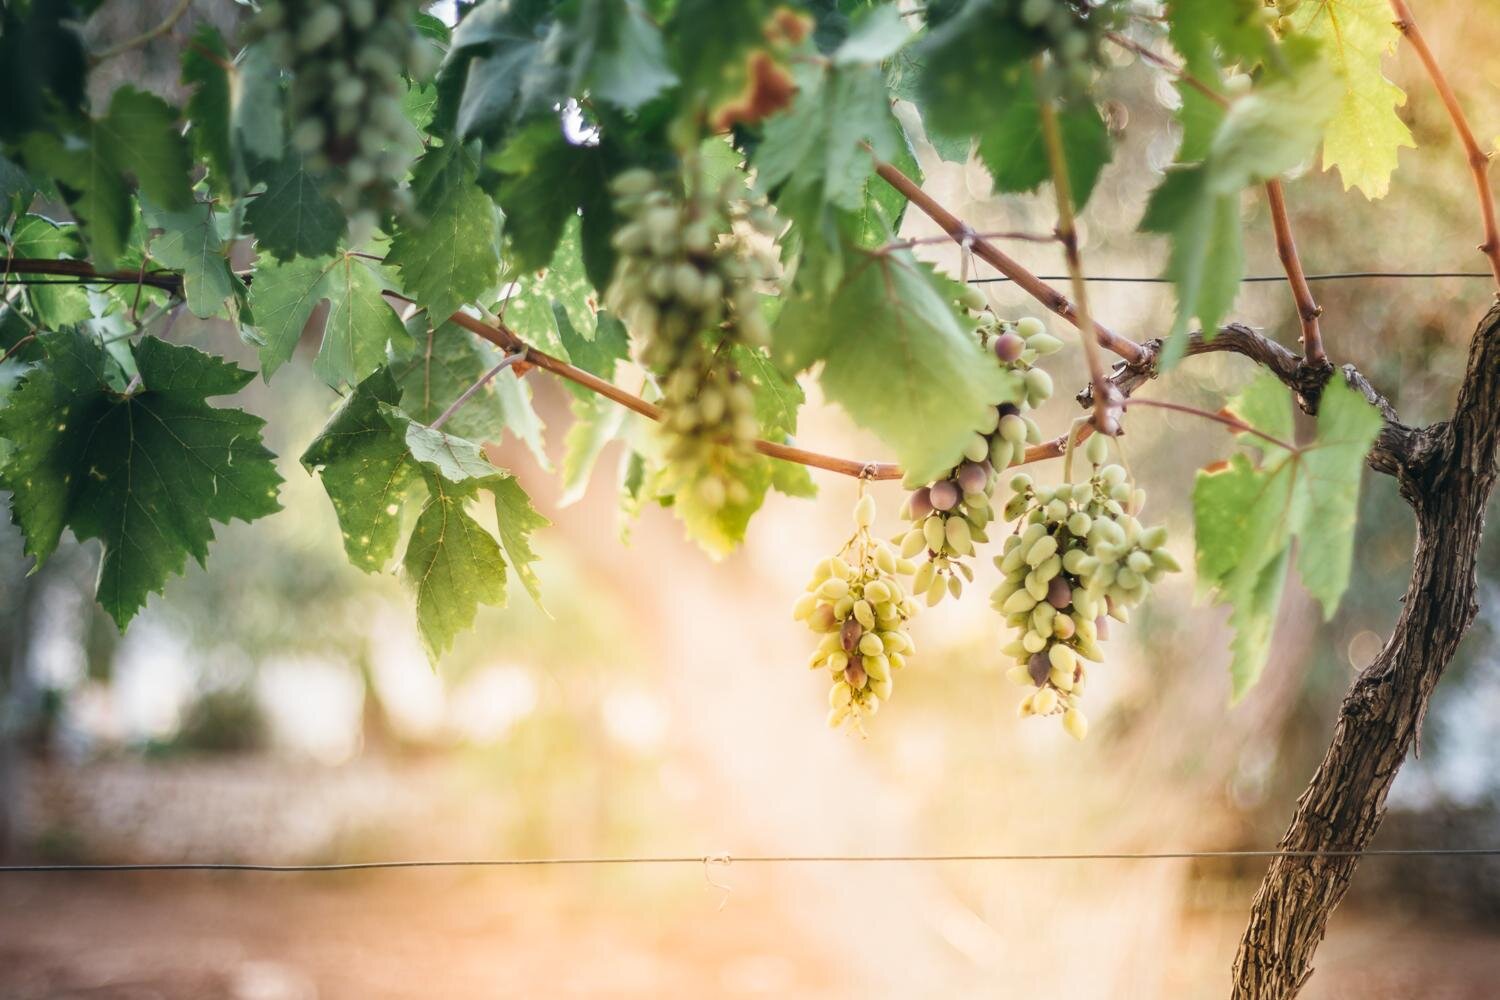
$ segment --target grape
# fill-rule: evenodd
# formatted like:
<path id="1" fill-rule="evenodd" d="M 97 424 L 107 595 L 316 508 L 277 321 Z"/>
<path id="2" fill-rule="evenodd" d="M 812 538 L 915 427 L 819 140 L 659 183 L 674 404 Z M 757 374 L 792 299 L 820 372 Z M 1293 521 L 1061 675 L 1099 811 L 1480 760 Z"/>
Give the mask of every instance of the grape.
<path id="1" fill-rule="evenodd" d="M 932 506 L 939 511 L 949 511 L 958 503 L 960 496 L 960 489 L 950 481 L 945 480 L 933 484 L 929 489 L 929 495 Z"/>
<path id="2" fill-rule="evenodd" d="M 997 359 L 1008 364 L 1017 360 L 1020 356 L 1025 347 L 1025 341 L 1015 333 L 1005 333 L 995 339 L 993 346 L 993 350 Z"/>
<path id="3" fill-rule="evenodd" d="M 1019 705 L 1021 715 L 1061 715 L 1066 732 L 1081 740 L 1087 735 L 1087 722 L 1078 706 L 1088 680 L 1085 664 L 1103 661 L 1098 643 L 1109 638 L 1108 618 L 1128 622 L 1129 608 L 1144 599 L 1155 581 L 1178 566 L 1164 546 L 1168 538 L 1164 527 L 1143 528 L 1133 515 L 1124 512 L 1115 496 L 1134 494 L 1124 467 L 1092 462 L 1105 457 L 1102 437 L 1091 438 L 1086 454 L 1094 467 L 1087 481 L 1040 488 L 1026 475 L 1016 475 L 1009 483 L 1014 496 L 1006 505 L 1007 515 L 1023 519 L 1023 528 L 1008 537 L 995 561 L 1004 578 L 992 595 L 992 604 L 1020 635 L 1003 650 L 1016 661 L 1008 677 L 1033 689 Z"/>
<path id="4" fill-rule="evenodd" d="M 729 180 L 720 190 L 679 193 L 651 171 L 640 167 L 622 172 L 610 183 L 620 224 L 611 238 L 619 257 L 605 299 L 636 336 L 643 365 L 659 376 L 665 465 L 659 485 L 674 493 L 691 488 L 708 509 L 742 505 L 751 497 L 743 480 L 755 457 L 754 442 L 759 432 L 753 392 L 729 357 L 733 346 L 759 348 L 768 339 L 758 286 L 774 279 L 778 266 L 774 253 L 751 236 L 774 236 L 779 227 L 767 208 L 735 197 Z M 873 516 L 872 508 L 855 516 Z"/>
<path id="5" fill-rule="evenodd" d="M 856 729 L 862 729 L 863 720 L 874 714 L 893 689 L 891 670 L 901 668 L 915 647 L 904 627 L 918 607 L 901 582 L 902 561 L 886 541 L 872 538 L 869 528 L 874 519 L 873 498 L 864 494 L 856 505 L 856 533 L 839 554 L 819 563 L 794 608 L 794 618 L 805 621 L 820 640 L 810 659 L 811 668 L 828 670 L 833 681 L 829 696 L 829 726 L 836 727 L 852 721 Z"/>
<path id="6" fill-rule="evenodd" d="M 417 32 L 412 22 L 420 6 L 415 0 L 265 0 L 249 31 L 290 75 L 288 106 L 293 147 L 304 155 L 306 165 L 352 217 L 367 218 L 384 211 L 403 211 L 409 207 L 410 193 L 400 187 L 414 154 L 409 150 L 411 129 L 400 110 L 407 77 L 420 81 L 436 70 L 436 52 Z"/>
<path id="7" fill-rule="evenodd" d="M 973 553 L 976 545 L 987 543 L 986 526 L 996 517 L 991 508 L 991 496 L 1000 472 L 1023 457 L 1028 442 L 1040 441 L 1040 428 L 1024 414 L 1025 408 L 1038 405 L 1052 393 L 1051 379 L 1033 364 L 1039 356 L 1057 349 L 1061 343 L 1046 334 L 1040 321 L 1030 317 L 1011 324 L 986 311 L 977 319 L 980 344 L 991 343 L 991 356 L 1006 369 L 1021 375 L 1024 388 L 1022 400 L 999 400 L 986 412 L 977 432 L 963 448 L 961 461 L 944 476 L 912 493 L 901 514 L 913 525 L 899 540 L 901 552 L 910 559 L 927 550 L 927 559 L 915 568 L 921 574 L 913 580 L 913 589 L 931 604 L 962 592 L 960 577 L 972 581 L 974 572 L 964 560 Z"/>

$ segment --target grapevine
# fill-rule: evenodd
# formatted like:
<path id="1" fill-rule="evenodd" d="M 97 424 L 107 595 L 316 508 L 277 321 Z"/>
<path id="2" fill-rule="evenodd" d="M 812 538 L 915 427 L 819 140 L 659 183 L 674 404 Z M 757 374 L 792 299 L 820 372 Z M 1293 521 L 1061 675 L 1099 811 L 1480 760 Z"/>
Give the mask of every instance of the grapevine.
<path id="1" fill-rule="evenodd" d="M 1110 617 L 1122 623 L 1129 622 L 1129 608 L 1140 603 L 1163 574 L 1181 569 L 1167 548 L 1165 527 L 1143 528 L 1137 519 L 1145 500 L 1145 491 L 1131 486 L 1124 466 L 1107 463 L 1106 437 L 1095 434 L 1084 447 L 1093 474 L 1086 480 L 1050 488 L 1037 486 L 1027 474 L 1017 474 L 1010 483 L 1014 495 L 1005 508 L 1006 518 L 1025 518 L 1025 528 L 1008 537 L 996 564 L 1005 577 L 992 596 L 992 604 L 1021 635 L 1001 650 L 1016 661 L 1006 675 L 1016 684 L 1033 688 L 1018 706 L 1021 716 L 1060 714 L 1067 733 L 1082 741 L 1089 724 L 1078 704 L 1088 680 L 1084 662 L 1103 662 L 1099 642 L 1108 638 Z"/>
<path id="2" fill-rule="evenodd" d="M 861 732 L 864 719 L 873 715 L 893 693 L 893 671 L 901 669 L 915 648 L 904 624 L 916 613 L 917 605 L 901 584 L 901 575 L 913 569 L 909 561 L 898 556 L 892 545 L 870 534 L 877 510 L 873 497 L 864 493 L 861 481 L 861 493 L 854 510 L 855 533 L 838 553 L 818 563 L 805 593 L 796 601 L 794 616 L 822 638 L 809 661 L 810 669 L 828 669 L 833 681 L 829 694 L 828 725 L 836 728 L 850 722 Z"/>
<path id="3" fill-rule="evenodd" d="M 1034 364 L 1039 358 L 1061 349 L 1061 342 L 1046 332 L 1040 320 L 1029 316 L 1013 324 L 985 311 L 978 329 L 981 344 L 993 361 L 1017 375 L 1022 387 L 1020 399 L 1001 401 L 990 407 L 984 429 L 973 436 L 961 461 L 943 477 L 913 492 L 902 508 L 902 516 L 914 525 L 901 539 L 901 555 L 911 560 L 926 553 L 914 572 L 912 592 L 924 596 L 929 606 L 939 603 L 946 595 L 960 596 L 964 581 L 973 582 L 973 570 L 964 559 L 974 554 L 975 544 L 988 542 L 986 528 L 993 518 L 991 497 L 1001 471 L 1022 459 L 1027 444 L 1041 442 L 1041 428 L 1025 413 L 1050 397 L 1053 388 L 1050 376 Z M 983 306 L 983 299 L 971 291 L 970 307 Z"/>
<path id="4" fill-rule="evenodd" d="M 732 357 L 735 346 L 757 349 L 767 344 L 769 332 L 759 306 L 758 284 L 772 280 L 777 266 L 773 251 L 764 248 L 765 238 L 775 234 L 775 220 L 766 207 L 733 198 L 729 181 L 720 190 L 679 196 L 663 187 L 655 174 L 639 168 L 619 175 L 612 184 L 616 209 L 626 220 L 613 236 L 620 258 L 605 298 L 641 340 L 640 359 L 660 380 L 669 483 L 695 490 L 698 499 L 710 509 L 745 503 L 748 495 L 738 471 L 754 459 L 753 445 L 759 430 L 753 392 L 742 379 Z"/>
<path id="5" fill-rule="evenodd" d="M 419 147 L 402 111 L 403 75 L 422 80 L 435 69 L 436 53 L 410 25 L 417 6 L 412 0 L 266 0 L 252 27 L 274 59 L 291 77 L 288 99 L 292 143 L 313 172 L 321 175 L 327 188 L 350 211 L 362 214 L 363 229 L 373 228 L 377 211 L 408 208 L 409 193 L 396 186 L 405 175 Z"/>

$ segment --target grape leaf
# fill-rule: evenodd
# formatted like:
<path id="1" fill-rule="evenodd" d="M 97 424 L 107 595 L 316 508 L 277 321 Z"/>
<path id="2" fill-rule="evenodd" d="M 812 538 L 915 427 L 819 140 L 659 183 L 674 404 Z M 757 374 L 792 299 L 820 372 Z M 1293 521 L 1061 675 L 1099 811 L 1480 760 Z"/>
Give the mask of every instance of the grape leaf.
<path id="1" fill-rule="evenodd" d="M 487 188 L 505 213 L 505 237 L 514 254 L 514 265 L 522 269 L 544 268 L 551 262 L 566 227 L 589 192 L 606 183 L 600 169 L 599 147 L 573 144 L 555 119 L 531 124 L 513 136 L 499 153 L 486 159 L 486 164 L 500 175 Z"/>
<path id="2" fill-rule="evenodd" d="M 910 50 L 922 68 L 918 89 L 925 124 L 938 135 L 965 136 L 983 130 L 993 114 L 994 95 L 1004 93 L 1012 84 L 1014 72 L 1043 50 L 1044 37 L 1037 31 L 1020 27 L 1009 0 L 968 0 L 959 7 L 946 4 L 946 16 L 932 21 L 927 35 Z"/>
<path id="3" fill-rule="evenodd" d="M 301 156 L 288 149 L 279 160 L 256 170 L 254 179 L 265 182 L 265 189 L 246 209 L 246 220 L 261 247 L 282 260 L 290 260 L 295 257 L 318 257 L 334 253 L 345 230 L 346 220 L 339 205 L 322 191 L 316 176 L 307 170 Z"/>
<path id="4" fill-rule="evenodd" d="M 667 30 L 673 61 L 685 93 L 695 95 L 700 103 L 691 110 L 699 113 L 715 107 L 744 86 L 747 78 L 747 53 L 764 45 L 763 27 L 774 5 L 766 0 L 739 0 L 727 4 L 719 0 L 678 0 Z"/>
<path id="5" fill-rule="evenodd" d="M 1168 367 L 1180 357 L 1189 323 L 1195 315 L 1206 333 L 1212 334 L 1237 293 L 1243 270 L 1243 251 L 1239 223 L 1239 194 L 1246 186 L 1273 178 L 1297 165 L 1310 151 L 1337 102 L 1338 84 L 1325 65 L 1313 63 L 1291 76 L 1278 78 L 1236 101 L 1221 121 L 1202 162 L 1175 167 L 1153 193 L 1140 226 L 1142 231 L 1169 234 L 1173 244 L 1166 275 L 1177 288 L 1177 307 L 1171 335 L 1159 363 Z"/>
<path id="6" fill-rule="evenodd" d="M 566 92 L 566 74 L 562 61 L 567 40 L 550 17 L 550 3 L 485 0 L 465 16 L 456 28 L 438 80 L 439 101 L 435 121 L 440 131 L 456 130 L 461 138 L 479 137 L 499 141 L 514 126 L 534 116 L 547 116 L 570 95 Z"/>
<path id="7" fill-rule="evenodd" d="M 187 144 L 177 127 L 175 109 L 157 97 L 126 85 L 115 90 L 104 118 L 84 118 L 27 136 L 22 146 L 27 167 L 40 176 L 53 177 L 77 217 L 93 260 L 102 269 L 112 269 L 124 248 L 132 219 L 128 174 L 152 202 L 168 210 L 185 210 L 193 203 L 189 173 L 191 159 Z"/>
<path id="8" fill-rule="evenodd" d="M 400 225 L 393 239 L 385 262 L 399 270 L 403 288 L 418 304 L 427 309 L 433 323 L 440 323 L 464 304 L 480 300 L 493 291 L 499 275 L 499 219 L 493 203 L 476 184 L 477 164 L 457 142 L 430 148 L 417 163 L 411 185 L 419 220 Z"/>
<path id="9" fill-rule="evenodd" d="M 1209 60 L 1217 62 L 1208 51 L 1215 48 L 1225 65 L 1240 63 L 1248 68 L 1260 63 L 1275 62 L 1275 46 L 1274 37 L 1264 19 L 1265 4 L 1261 0 L 1168 0 L 1168 36 L 1195 74 Z"/>
<path id="10" fill-rule="evenodd" d="M 233 169 L 230 67 L 232 56 L 218 31 L 208 23 L 200 27 L 182 53 L 181 83 L 195 87 L 184 108 L 191 125 L 188 133 L 196 156 L 208 164 L 208 183 L 215 192 L 224 195 L 232 192 L 235 173 Z"/>
<path id="11" fill-rule="evenodd" d="M 532 566 L 538 559 L 530 543 L 530 536 L 535 530 L 550 526 L 551 522 L 535 510 L 527 494 L 513 477 L 502 475 L 488 478 L 484 483 L 493 496 L 501 545 L 514 571 L 537 606 L 545 611 L 541 601 L 539 581 Z"/>
<path id="12" fill-rule="evenodd" d="M 53 259 L 78 256 L 82 250 L 76 227 L 59 225 L 40 215 L 24 215 L 15 223 L 9 239 L 9 255 L 18 258 Z M 84 289 L 74 286 L 33 284 L 25 287 L 35 321 L 44 328 L 53 329 L 87 320 L 92 315 Z"/>
<path id="13" fill-rule="evenodd" d="M 248 45 L 241 55 L 236 65 L 230 92 L 231 108 L 231 133 L 238 147 L 252 159 L 260 161 L 276 161 L 282 158 L 286 143 L 282 108 L 281 73 L 265 42 Z"/>
<path id="14" fill-rule="evenodd" d="M 328 315 L 314 369 L 330 385 L 355 384 L 384 364 L 389 346 L 401 353 L 411 348 L 410 337 L 398 316 L 382 296 L 386 281 L 370 263 L 348 252 L 320 259 L 297 258 L 286 262 L 262 261 L 250 291 L 250 304 L 263 342 L 259 349 L 264 376 L 268 378 L 289 359 L 315 307 L 325 298 L 329 302 Z"/>
<path id="15" fill-rule="evenodd" d="M 398 402 L 402 393 L 389 372 L 381 369 L 360 383 L 301 456 L 302 465 L 319 475 L 339 520 L 345 550 L 352 564 L 367 572 L 381 572 L 393 557 L 399 537 L 402 507 L 421 478 L 402 438 L 393 433 L 380 408 Z"/>
<path id="16" fill-rule="evenodd" d="M 479 445 L 430 428 L 395 405 L 402 391 L 390 373 L 382 369 L 360 383 L 301 458 L 305 466 L 319 475 L 337 513 L 350 560 L 366 571 L 381 571 L 391 559 L 399 538 L 402 512 L 424 485 L 426 494 L 401 560 L 407 581 L 416 590 L 418 627 L 425 650 L 434 662 L 449 648 L 456 633 L 470 626 L 480 604 L 505 605 L 505 552 L 529 593 L 538 597 L 529 534 L 549 523 L 535 512 L 518 482 L 488 461 Z M 466 510 L 480 489 L 493 493 L 500 534 L 499 544 Z"/>
<path id="17" fill-rule="evenodd" d="M 635 110 L 675 84 L 678 78 L 668 63 L 660 30 L 637 0 L 584 0 L 562 11 L 571 26 L 572 77 L 570 89 L 577 93 L 588 91 L 599 98 L 625 110 Z"/>
<path id="18" fill-rule="evenodd" d="M 594 468 L 605 447 L 620 435 L 630 412 L 621 407 L 600 402 L 596 399 L 574 399 L 571 405 L 573 420 L 565 436 L 561 473 L 563 492 L 557 504 L 561 507 L 569 506 L 582 498 L 587 488 Z"/>
<path id="19" fill-rule="evenodd" d="M 891 111 L 883 77 L 877 68 L 857 65 L 801 73 L 801 89 L 791 108 L 767 122 L 764 139 L 753 156 L 760 188 L 776 192 L 777 206 L 816 240 L 816 234 L 832 232 L 827 218 L 832 208 L 854 213 L 863 208 L 864 187 L 874 173 L 874 158 L 891 159 L 903 143 Z"/>
<path id="20" fill-rule="evenodd" d="M 503 278 L 509 285 L 508 296 L 500 308 L 504 321 L 525 341 L 550 353 L 569 354 L 561 340 L 553 307 L 559 305 L 564 309 L 573 328 L 585 335 L 594 328 L 594 290 L 585 274 L 580 252 L 580 222 L 574 217 L 564 228 L 550 263 L 543 271 L 512 271 Z"/>
<path id="21" fill-rule="evenodd" d="M 1236 632 L 1231 669 L 1235 699 L 1256 682 L 1265 662 L 1293 539 L 1299 544 L 1298 569 L 1305 585 L 1331 619 L 1348 584 L 1360 483 L 1365 458 L 1383 422 L 1378 412 L 1339 378 L 1329 383 L 1321 400 L 1314 440 L 1293 452 L 1247 433 L 1240 436 L 1241 443 L 1262 452 L 1257 465 L 1242 451 L 1220 469 L 1199 472 L 1193 493 L 1199 586 L 1234 608 L 1230 621 Z M 1289 392 L 1269 373 L 1251 384 L 1229 409 L 1248 424 L 1286 442 L 1293 427 Z"/>
<path id="22" fill-rule="evenodd" d="M 805 401 L 805 395 L 798 381 L 780 371 L 763 351 L 738 343 L 730 353 L 733 363 L 754 394 L 756 414 L 763 438 L 778 443 L 790 443 L 796 433 L 799 409 Z M 815 497 L 817 491 L 807 467 L 795 463 L 772 459 L 772 486 L 786 495 L 804 498 Z"/>
<path id="23" fill-rule="evenodd" d="M 1387 0 L 1307 0 L 1289 16 L 1296 30 L 1323 43 L 1326 58 L 1336 67 L 1344 85 L 1337 110 L 1328 124 L 1323 149 L 1323 169 L 1338 168 L 1345 190 L 1357 186 L 1368 199 L 1384 198 L 1397 165 L 1397 151 L 1402 147 L 1416 147 L 1410 131 L 1395 110 L 1406 103 L 1406 94 L 1382 74 L 1382 58 L 1395 50 L 1400 37 Z"/>
<path id="24" fill-rule="evenodd" d="M 991 173 L 997 191 L 1004 193 L 1030 192 L 1051 177 L 1041 126 L 1040 109 L 1029 69 L 1024 67 L 1015 73 L 1005 99 L 993 101 L 1001 107 L 998 113 L 992 111 L 979 138 L 978 153 Z M 1063 107 L 1057 115 L 1074 200 L 1079 210 L 1086 204 L 1101 171 L 1111 156 L 1108 130 L 1093 103 L 1079 102 Z"/>
<path id="25" fill-rule="evenodd" d="M 417 337 L 417 350 L 392 365 L 391 370 L 401 389 L 400 407 L 416 420 L 429 425 L 500 360 L 500 353 L 488 343 L 455 324 L 445 322 L 435 329 L 425 329 Z M 506 413 L 493 379 L 455 412 L 443 426 L 452 435 L 479 442 L 499 442 L 506 428 Z"/>
<path id="26" fill-rule="evenodd" d="M 98 342 L 76 331 L 40 334 L 47 361 L 32 370 L 0 411 L 0 436 L 15 445 L 0 473 L 0 484 L 12 492 L 12 516 L 26 535 L 26 551 L 42 563 L 55 550 L 65 527 L 81 540 L 98 538 L 103 546 L 96 593 L 101 604 L 121 629 L 172 574 L 182 573 L 189 554 L 202 565 L 213 537 L 212 522 L 251 521 L 280 509 L 276 494 L 281 480 L 259 434 L 264 421 L 241 410 L 209 406 L 206 399 L 237 392 L 254 374 L 194 348 L 171 345 L 149 336 L 129 349 L 140 380 L 137 390 L 123 392 L 120 373 Z"/>
<path id="27" fill-rule="evenodd" d="M 0 115 L 0 139 L 12 140 L 45 125 L 48 115 L 58 108 L 71 113 L 84 107 L 89 67 L 84 45 L 76 26 L 80 19 L 69 3 L 55 1 L 26 4 L 7 4 L 0 11 L 0 91 L 6 98 L 5 114 Z"/>
<path id="28" fill-rule="evenodd" d="M 822 359 L 821 383 L 828 398 L 842 406 L 858 424 L 873 431 L 895 450 L 912 483 L 928 483 L 955 464 L 967 444 L 984 423 L 989 406 L 1014 398 L 1017 386 L 998 365 L 986 364 L 977 341 L 954 306 L 954 287 L 903 251 L 863 255 L 850 269 L 831 301 L 800 286 L 783 309 L 775 330 L 775 356 L 782 369 L 794 372 Z"/>
<path id="29" fill-rule="evenodd" d="M 150 219 L 151 226 L 165 231 L 151 239 L 149 249 L 151 257 L 168 267 L 182 271 L 184 296 L 189 309 L 196 316 L 207 318 L 219 313 L 225 301 L 235 289 L 236 282 L 225 253 L 224 241 L 211 206 L 205 203 L 197 203 L 186 211 L 154 213 Z"/>
<path id="30" fill-rule="evenodd" d="M 452 645 L 454 636 L 471 627 L 480 604 L 503 606 L 505 602 L 505 562 L 496 540 L 464 510 L 471 491 L 456 486 L 437 474 L 426 475 L 429 492 L 409 538 L 403 560 L 405 574 L 415 590 L 417 623 L 422 642 L 430 660 L 435 663 Z"/>

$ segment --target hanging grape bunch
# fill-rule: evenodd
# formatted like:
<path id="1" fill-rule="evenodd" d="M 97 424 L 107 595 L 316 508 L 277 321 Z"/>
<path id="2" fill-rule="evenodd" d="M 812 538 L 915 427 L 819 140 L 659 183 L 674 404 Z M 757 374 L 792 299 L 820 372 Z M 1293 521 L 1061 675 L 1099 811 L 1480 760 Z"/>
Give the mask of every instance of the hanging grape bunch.
<path id="1" fill-rule="evenodd" d="M 937 481 L 914 491 L 902 509 L 902 516 L 914 525 L 901 540 L 901 555 L 911 560 L 925 553 L 925 558 L 918 563 L 912 585 L 914 595 L 924 595 L 928 605 L 935 605 L 947 595 L 960 596 L 964 579 L 972 583 L 973 571 L 965 559 L 974 553 L 975 545 L 987 542 L 986 526 L 992 520 L 991 497 L 1001 470 L 1022 459 L 1027 443 L 1041 442 L 1040 427 L 1024 413 L 1045 401 L 1052 394 L 1053 384 L 1046 372 L 1034 366 L 1039 357 L 1059 351 L 1062 342 L 1046 333 L 1041 321 L 1031 316 L 1012 324 L 985 311 L 977 333 L 996 363 L 1017 373 L 1024 389 L 1021 399 L 992 406 L 983 431 L 975 434 L 967 448 L 962 461 Z M 983 299 L 976 297 L 970 308 L 983 307 Z"/>
<path id="2" fill-rule="evenodd" d="M 1044 66 L 1038 83 L 1045 97 L 1073 97 L 1085 93 L 1091 84 L 1095 68 L 1103 66 L 1102 46 L 1108 33 L 1123 26 L 1128 8 L 1124 0 L 1016 0 L 1015 16 L 1026 31 L 1039 35 L 1050 58 Z"/>
<path id="3" fill-rule="evenodd" d="M 624 221 L 613 237 L 619 258 L 605 298 L 641 343 L 640 360 L 659 377 L 669 483 L 678 488 L 692 488 L 701 502 L 711 508 L 744 503 L 749 497 L 736 469 L 751 459 L 758 430 L 753 392 L 741 378 L 729 355 L 736 344 L 758 349 L 768 341 L 769 330 L 760 310 L 758 286 L 775 278 L 777 266 L 773 248 L 776 222 L 768 208 L 732 198 L 728 182 L 723 190 L 684 197 L 664 188 L 656 175 L 642 168 L 621 173 L 612 184 L 616 208 Z"/>
<path id="4" fill-rule="evenodd" d="M 827 669 L 832 677 L 828 723 L 833 728 L 851 721 L 857 729 L 892 695 L 892 672 L 901 668 L 915 648 L 904 626 L 918 608 L 902 586 L 900 575 L 915 569 L 885 541 L 871 537 L 870 528 L 876 513 L 875 501 L 862 491 L 853 513 L 857 531 L 838 554 L 818 563 L 806 591 L 795 604 L 794 617 L 822 637 L 809 662 L 810 669 Z"/>
<path id="5" fill-rule="evenodd" d="M 1143 528 L 1137 518 L 1145 499 L 1144 490 L 1132 489 L 1123 466 L 1105 463 L 1108 448 L 1103 435 L 1094 435 L 1084 448 L 1093 472 L 1088 480 L 1049 488 L 1036 486 L 1028 475 L 1018 473 L 1009 484 L 1014 493 L 1004 512 L 1007 519 L 1025 518 L 1023 529 L 1007 538 L 996 563 L 1005 577 L 992 596 L 992 604 L 1021 635 L 1001 650 L 1016 660 L 1007 677 L 1033 689 L 1019 705 L 1021 716 L 1061 714 L 1065 730 L 1081 741 L 1087 733 L 1087 719 L 1077 705 L 1088 680 L 1084 661 L 1103 662 L 1098 642 L 1108 637 L 1108 618 L 1127 623 L 1129 608 L 1141 602 L 1158 579 L 1181 568 L 1165 547 L 1165 527 Z"/>
<path id="6" fill-rule="evenodd" d="M 292 143 L 312 172 L 324 175 L 324 184 L 363 228 L 373 228 L 378 211 L 405 208 L 410 195 L 397 187 L 406 174 L 416 149 L 415 136 L 402 111 L 403 74 L 420 81 L 436 70 L 437 52 L 410 24 L 418 6 L 413 0 L 265 0 L 251 30 L 266 43 L 275 62 L 292 75 L 288 100 Z"/>

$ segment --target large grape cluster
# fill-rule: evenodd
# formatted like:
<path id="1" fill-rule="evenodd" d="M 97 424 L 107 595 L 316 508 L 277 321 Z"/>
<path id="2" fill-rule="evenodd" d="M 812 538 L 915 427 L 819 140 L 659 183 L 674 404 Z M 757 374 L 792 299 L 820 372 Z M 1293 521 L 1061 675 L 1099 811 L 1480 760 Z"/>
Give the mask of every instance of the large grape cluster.
<path id="1" fill-rule="evenodd" d="M 1086 481 L 1049 488 L 1035 485 L 1029 476 L 1020 473 L 1010 481 L 1014 496 L 1004 511 L 1008 518 L 1025 518 L 1024 528 L 1007 538 L 996 564 L 1005 577 L 992 596 L 992 604 L 1021 635 L 1001 650 L 1017 661 L 1007 674 L 1014 682 L 1032 689 L 1018 706 L 1022 716 L 1060 714 L 1066 731 L 1081 741 L 1089 725 L 1078 704 L 1088 679 L 1084 661 L 1103 662 L 1098 642 L 1108 637 L 1108 618 L 1128 622 L 1128 608 L 1141 602 L 1161 575 L 1181 568 L 1165 546 L 1165 527 L 1143 528 L 1137 517 L 1145 498 L 1143 490 L 1132 488 L 1122 465 L 1106 464 L 1106 439 L 1096 434 L 1084 448 L 1093 473 Z"/>
<path id="2" fill-rule="evenodd" d="M 1041 35 L 1046 50 L 1050 56 L 1038 82 L 1044 97 L 1077 97 L 1089 89 L 1096 68 L 1103 64 L 1102 46 L 1109 32 L 1122 26 L 1127 5 L 1126 0 L 1017 0 L 1015 15 L 1025 29 Z"/>
<path id="3" fill-rule="evenodd" d="M 993 519 L 990 500 L 1001 470 L 1021 460 L 1027 444 L 1041 441 L 1040 428 L 1025 412 L 1050 398 L 1053 388 L 1050 375 L 1034 365 L 1038 358 L 1059 350 L 1062 342 L 1046 333 L 1041 321 L 1031 316 L 1012 324 L 985 312 L 978 331 L 982 343 L 997 363 L 1015 372 L 1021 380 L 1022 398 L 991 406 L 986 423 L 967 445 L 962 461 L 940 479 L 913 492 L 902 509 L 902 516 L 914 525 L 900 541 L 902 558 L 926 557 L 918 563 L 912 584 L 913 592 L 934 606 L 947 595 L 960 596 L 964 580 L 973 581 L 973 570 L 964 559 L 974 554 L 975 544 L 988 542 L 986 527 Z"/>
<path id="4" fill-rule="evenodd" d="M 746 489 L 737 470 L 751 458 L 758 429 L 753 392 L 741 378 L 730 354 L 736 344 L 758 349 L 768 341 L 769 330 L 760 309 L 760 286 L 776 276 L 775 221 L 768 208 L 732 198 L 730 189 L 683 197 L 663 187 L 657 174 L 637 168 L 621 174 L 612 183 L 616 209 L 624 221 L 612 239 L 620 257 L 605 298 L 641 343 L 641 362 L 659 377 L 668 464 L 677 469 L 676 482 L 696 490 L 700 501 L 712 508 L 746 501 Z"/>
<path id="5" fill-rule="evenodd" d="M 422 80 L 436 68 L 436 51 L 412 26 L 419 3 L 410 0 L 265 0 L 251 30 L 267 45 L 274 60 L 292 76 L 288 97 L 292 145 L 347 210 L 370 224 L 378 211 L 405 207 L 409 194 L 398 187 L 414 157 L 407 138 L 410 128 L 402 112 L 403 75 Z"/>
<path id="6" fill-rule="evenodd" d="M 831 675 L 829 725 L 836 728 L 850 721 L 857 728 L 892 695 L 893 671 L 901 669 L 915 648 L 904 624 L 917 612 L 917 606 L 902 584 L 901 575 L 914 569 L 887 543 L 870 535 L 876 511 L 873 498 L 863 494 L 855 507 L 856 532 L 839 554 L 819 562 L 805 592 L 795 604 L 794 617 L 822 637 L 809 662 L 810 669 L 827 669 Z"/>

